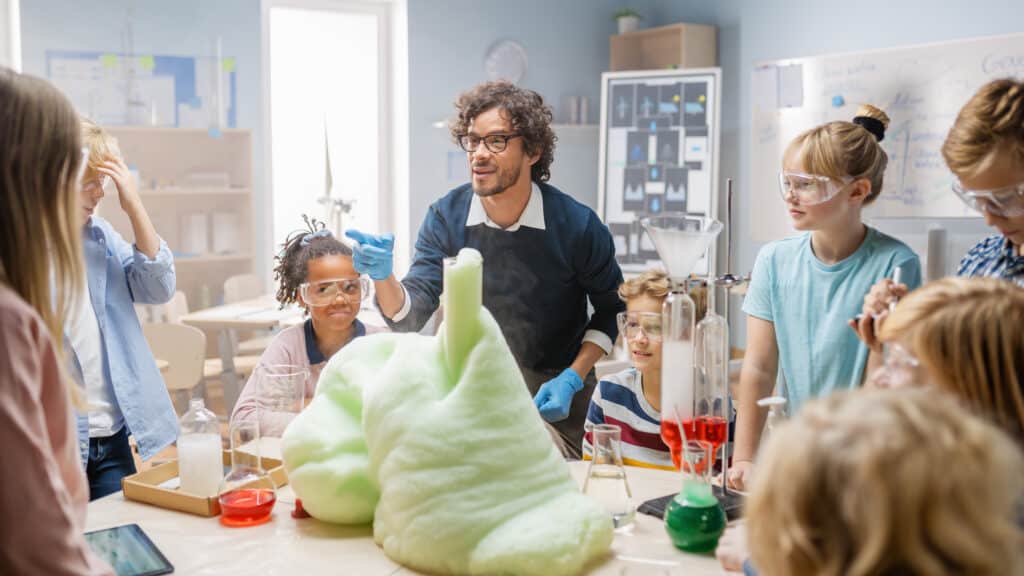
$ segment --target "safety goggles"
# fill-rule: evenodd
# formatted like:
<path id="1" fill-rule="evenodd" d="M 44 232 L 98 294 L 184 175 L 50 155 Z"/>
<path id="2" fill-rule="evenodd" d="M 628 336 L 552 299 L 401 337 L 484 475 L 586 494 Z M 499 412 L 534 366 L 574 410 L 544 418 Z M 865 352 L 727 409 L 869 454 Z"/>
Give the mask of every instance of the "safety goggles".
<path id="1" fill-rule="evenodd" d="M 301 296 L 306 304 L 313 307 L 322 307 L 331 305 L 340 295 L 345 301 L 351 304 L 358 304 L 367 298 L 370 293 L 370 280 L 365 277 L 351 279 L 330 279 L 309 283 L 304 283 L 300 285 Z"/>
<path id="2" fill-rule="evenodd" d="M 958 197 L 971 208 L 980 212 L 986 212 L 1001 217 L 1015 217 L 1024 215 L 1024 181 L 1013 186 L 992 190 L 970 190 L 963 188 L 959 182 L 954 182 L 952 188 Z"/>
<path id="3" fill-rule="evenodd" d="M 621 312 L 617 314 L 617 319 L 619 331 L 627 341 L 635 340 L 640 337 L 641 333 L 647 338 L 651 340 L 662 340 L 662 314 L 653 312 Z"/>
<path id="4" fill-rule="evenodd" d="M 886 343 L 883 348 L 884 364 L 872 377 L 876 386 L 887 388 L 897 388 L 912 385 L 916 381 L 915 373 L 920 366 L 920 361 L 901 345 L 897 343 Z"/>
<path id="5" fill-rule="evenodd" d="M 854 180 L 852 177 L 846 176 L 837 183 L 836 179 L 830 177 L 789 171 L 781 171 L 779 175 L 780 192 L 784 200 L 788 202 L 790 197 L 794 198 L 796 203 L 804 206 L 820 204 L 826 202 L 834 197 L 848 184 Z"/>

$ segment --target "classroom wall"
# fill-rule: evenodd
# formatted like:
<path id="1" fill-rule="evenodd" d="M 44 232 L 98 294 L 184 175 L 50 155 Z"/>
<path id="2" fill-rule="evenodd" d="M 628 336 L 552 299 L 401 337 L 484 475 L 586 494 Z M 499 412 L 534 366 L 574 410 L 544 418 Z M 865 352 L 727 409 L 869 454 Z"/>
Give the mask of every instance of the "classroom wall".
<path id="1" fill-rule="evenodd" d="M 862 0 L 855 2 L 808 0 L 662 0 L 656 3 L 657 24 L 679 21 L 706 21 L 709 17 L 719 28 L 719 58 L 723 73 L 723 97 L 721 155 L 722 177 L 736 177 L 737 232 L 733 252 L 736 270 L 746 273 L 751 269 L 761 244 L 750 239 L 749 183 L 751 103 L 751 74 L 754 64 L 761 61 L 886 48 L 991 35 L 1024 32 L 1024 22 L 1020 17 L 1020 0 L 952 0 L 941 2 L 926 0 Z M 982 227 L 975 221 L 959 221 L 946 224 L 953 230 L 978 233 Z M 743 346 L 745 332 L 741 322 L 734 322 L 734 342 Z M 709 14 L 709 5 L 715 5 L 715 14 Z M 950 254 L 954 261 L 960 254 Z"/>
<path id="2" fill-rule="evenodd" d="M 512 39 L 522 44 L 528 55 L 528 69 L 520 85 L 537 91 L 555 108 L 556 122 L 563 116 L 562 97 L 581 94 L 589 99 L 589 123 L 599 123 L 600 74 L 608 68 L 608 38 L 617 28 L 612 16 L 619 8 L 632 7 L 644 15 L 654 11 L 654 0 L 457 0 L 409 0 L 410 138 L 410 237 L 414 239 L 427 207 L 453 187 L 466 181 L 462 176 L 466 159 L 450 140 L 447 130 L 431 125 L 454 114 L 453 102 L 459 93 L 487 79 L 483 63 L 488 48 L 498 39 Z M 598 130 L 585 131 L 562 130 L 552 169 L 552 184 L 567 183 L 563 191 L 595 208 L 597 195 Z"/>
<path id="3" fill-rule="evenodd" d="M 529 66 L 522 85 L 539 91 L 554 107 L 557 116 L 563 113 L 561 97 L 581 94 L 590 100 L 589 122 L 598 123 L 600 73 L 608 66 L 608 36 L 616 30 L 612 15 L 620 7 L 632 6 L 645 15 L 656 11 L 655 0 L 519 0 L 407 0 L 409 64 L 410 169 L 409 238 L 414 238 L 429 204 L 446 193 L 454 181 L 448 178 L 450 152 L 456 151 L 445 130 L 431 125 L 451 115 L 453 102 L 458 93 L 486 79 L 483 60 L 488 47 L 498 39 L 515 39 L 528 51 Z M 263 157 L 260 46 L 260 4 L 258 0 L 175 0 L 126 0 L 86 3 L 73 0 L 35 0 L 22 4 L 24 62 L 26 72 L 45 76 L 45 51 L 56 49 L 120 52 L 130 9 L 134 12 L 134 51 L 172 55 L 211 55 L 214 36 L 222 34 L 224 55 L 235 57 L 238 64 L 238 125 L 253 131 L 256 222 L 263 222 L 268 201 L 262 170 Z M 592 130 L 593 138 L 579 131 L 562 135 L 563 154 L 556 154 L 552 182 L 557 184 L 560 173 L 571 185 L 567 191 L 589 205 L 596 205 L 597 167 L 597 130 Z M 269 238 L 259 235 L 256 242 L 268 252 L 260 263 L 269 268 Z M 464 155 L 452 159 L 454 170 L 464 169 Z M 266 276 L 266 269 L 256 271 Z"/>
<path id="4" fill-rule="evenodd" d="M 222 36 L 223 56 L 237 58 L 237 127 L 253 130 L 253 174 L 254 214 L 257 231 L 257 246 L 269 246 L 269 230 L 263 235 L 258 223 L 263 223 L 268 202 L 267 188 L 263 182 L 262 97 L 260 30 L 260 2 L 256 0 L 173 0 L 107 0 L 100 2 L 83 2 L 79 0 L 32 0 L 21 2 L 23 72 L 46 77 L 46 51 L 51 50 L 122 52 L 128 50 L 123 38 L 127 37 L 129 18 L 132 14 L 134 53 L 187 56 L 215 56 L 215 37 Z M 265 278 L 270 267 L 269 249 L 265 257 L 257 259 L 257 274 Z"/>

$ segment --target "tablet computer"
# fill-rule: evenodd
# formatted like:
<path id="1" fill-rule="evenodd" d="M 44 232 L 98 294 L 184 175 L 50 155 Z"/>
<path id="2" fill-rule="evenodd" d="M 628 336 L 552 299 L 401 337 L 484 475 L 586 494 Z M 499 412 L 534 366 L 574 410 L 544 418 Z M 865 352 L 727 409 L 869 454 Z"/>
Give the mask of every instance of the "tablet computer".
<path id="1" fill-rule="evenodd" d="M 85 533 L 86 539 L 95 553 L 109 564 L 118 576 L 155 576 L 173 573 L 174 569 L 167 559 L 137 524 L 129 524 Z"/>

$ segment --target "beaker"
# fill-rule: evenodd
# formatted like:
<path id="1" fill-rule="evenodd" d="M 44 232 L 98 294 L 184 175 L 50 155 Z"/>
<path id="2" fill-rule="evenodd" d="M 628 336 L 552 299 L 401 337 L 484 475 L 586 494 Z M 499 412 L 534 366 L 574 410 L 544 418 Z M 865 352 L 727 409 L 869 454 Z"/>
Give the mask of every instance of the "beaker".
<path id="1" fill-rule="evenodd" d="M 662 316 L 662 379 L 661 402 L 661 439 L 669 447 L 675 468 L 680 468 L 683 434 L 689 439 L 696 438 L 694 396 L 694 333 L 695 305 L 687 293 L 685 283 L 673 283 L 673 288 L 664 301 Z"/>
<path id="2" fill-rule="evenodd" d="M 623 465 L 621 453 L 621 429 L 618 425 L 598 424 L 591 427 L 593 452 L 593 457 L 588 468 L 588 473 L 583 488 L 583 493 L 601 503 L 612 517 L 614 526 L 617 529 L 630 525 L 634 518 L 636 509 Z"/>
<path id="3" fill-rule="evenodd" d="M 270 475 L 263 469 L 260 458 L 260 440 L 258 423 L 251 421 L 236 421 L 230 425 L 231 451 L 231 470 L 221 483 L 218 493 L 221 510 L 221 523 L 227 526 L 238 527 L 258 525 L 270 520 L 276 497 L 276 487 Z"/>
<path id="4" fill-rule="evenodd" d="M 727 522 L 724 510 L 712 491 L 710 479 L 711 445 L 704 441 L 690 440 L 683 444 L 683 480 L 682 491 L 669 502 L 665 512 L 665 529 L 676 548 L 690 552 L 704 553 L 714 550 Z"/>
<path id="5" fill-rule="evenodd" d="M 265 365 L 260 363 L 255 370 L 255 376 L 257 404 L 257 417 L 261 425 L 261 436 L 265 438 L 280 438 L 289 424 L 303 409 L 304 405 L 306 382 L 309 376 L 309 370 L 296 365 L 282 364 Z"/>

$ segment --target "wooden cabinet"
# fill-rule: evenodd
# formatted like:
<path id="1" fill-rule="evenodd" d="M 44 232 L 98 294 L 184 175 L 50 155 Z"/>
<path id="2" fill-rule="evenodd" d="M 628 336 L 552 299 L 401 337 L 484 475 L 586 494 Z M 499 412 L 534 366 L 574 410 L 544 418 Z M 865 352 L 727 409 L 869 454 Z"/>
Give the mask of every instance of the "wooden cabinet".
<path id="1" fill-rule="evenodd" d="M 665 26 L 645 29 L 620 35 L 611 36 L 609 71 L 635 70 L 651 70 L 671 68 L 697 68 L 717 66 L 717 28 L 713 26 L 681 23 Z"/>

